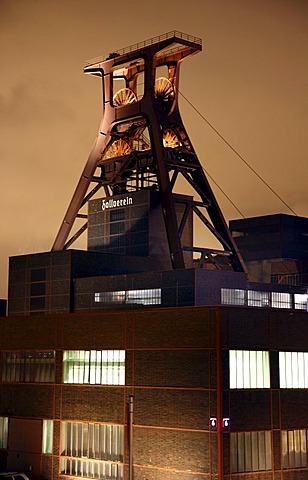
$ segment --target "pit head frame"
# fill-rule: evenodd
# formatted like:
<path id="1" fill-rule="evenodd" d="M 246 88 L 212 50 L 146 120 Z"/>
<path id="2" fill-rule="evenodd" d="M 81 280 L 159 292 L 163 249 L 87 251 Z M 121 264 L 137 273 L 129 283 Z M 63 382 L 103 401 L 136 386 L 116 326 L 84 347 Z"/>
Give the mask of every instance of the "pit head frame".
<path id="1" fill-rule="evenodd" d="M 90 61 L 85 65 L 84 72 L 102 78 L 103 90 L 103 115 L 98 134 L 52 248 L 53 252 L 66 249 L 87 229 L 87 215 L 81 211 L 90 199 L 101 189 L 106 197 L 147 189 L 154 189 L 159 191 L 173 269 L 185 268 L 183 251 L 191 251 L 200 258 L 196 258 L 200 267 L 207 261 L 220 268 L 222 256 L 229 268 L 235 271 L 246 272 L 245 266 L 183 124 L 178 105 L 180 64 L 184 59 L 202 50 L 202 43 L 200 39 L 175 31 L 165 34 L 109 54 L 106 58 L 98 58 Z M 181 238 L 187 219 L 191 210 L 198 216 L 202 223 L 220 243 L 221 249 L 182 245 Z M 198 200 L 181 200 L 185 204 L 184 213 L 179 222 L 176 215 L 175 202 L 180 200 L 172 192 L 179 174 L 187 181 L 194 193 L 198 195 Z M 70 237 L 76 218 L 81 218 L 84 222 L 77 232 Z"/>

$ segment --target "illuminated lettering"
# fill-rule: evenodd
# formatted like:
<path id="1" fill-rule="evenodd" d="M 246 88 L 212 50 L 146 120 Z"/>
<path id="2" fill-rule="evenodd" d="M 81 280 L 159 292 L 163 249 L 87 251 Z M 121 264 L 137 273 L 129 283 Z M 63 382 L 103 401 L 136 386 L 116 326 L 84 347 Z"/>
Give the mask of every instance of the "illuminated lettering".
<path id="1" fill-rule="evenodd" d="M 133 203 L 133 198 L 131 197 L 127 197 L 123 199 L 118 199 L 116 200 L 112 199 L 112 198 L 108 200 L 102 199 L 102 211 L 105 211 L 106 209 L 115 208 L 128 205 L 132 205 Z"/>

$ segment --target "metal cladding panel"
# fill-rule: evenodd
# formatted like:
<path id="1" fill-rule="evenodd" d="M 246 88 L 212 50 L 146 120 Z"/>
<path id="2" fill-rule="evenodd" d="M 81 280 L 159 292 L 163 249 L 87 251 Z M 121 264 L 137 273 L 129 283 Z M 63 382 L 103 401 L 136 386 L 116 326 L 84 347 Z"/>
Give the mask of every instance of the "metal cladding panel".
<path id="1" fill-rule="evenodd" d="M 241 272 L 209 270 L 203 269 L 195 269 L 195 305 L 221 305 L 221 288 L 243 289 L 247 289 L 247 275 Z"/>

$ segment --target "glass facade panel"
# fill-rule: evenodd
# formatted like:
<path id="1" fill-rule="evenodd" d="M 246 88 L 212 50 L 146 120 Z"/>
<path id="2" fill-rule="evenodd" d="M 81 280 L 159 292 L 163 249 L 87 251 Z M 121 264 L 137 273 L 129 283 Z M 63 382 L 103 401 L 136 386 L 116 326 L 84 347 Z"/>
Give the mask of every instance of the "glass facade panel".
<path id="1" fill-rule="evenodd" d="M 234 289 L 222 288 L 221 291 L 221 304 L 230 305 L 245 305 L 245 290 L 238 289 Z"/>
<path id="2" fill-rule="evenodd" d="M 41 382 L 45 383 L 54 382 L 54 375 L 55 353 L 54 351 L 39 352 L 32 352 L 28 351 L 24 352 L 7 351 L 2 353 L 2 382 Z"/>
<path id="3" fill-rule="evenodd" d="M 291 309 L 294 308 L 308 311 L 308 294 L 292 294 L 284 292 L 274 292 L 249 290 L 222 288 L 221 291 L 221 305 L 246 305 L 250 307 L 263 307 Z"/>
<path id="4" fill-rule="evenodd" d="M 270 375 L 269 352 L 261 351 L 252 351 L 230 350 L 229 353 L 230 388 L 234 389 L 251 388 L 270 388 Z"/>
<path id="5" fill-rule="evenodd" d="M 299 309 L 308 311 L 308 294 L 294 294 L 294 305 L 295 309 Z"/>
<path id="6" fill-rule="evenodd" d="M 61 439 L 61 455 L 66 458 L 61 458 L 60 467 L 60 473 L 79 477 L 94 478 L 107 478 L 111 480 L 123 480 L 123 453 L 124 427 L 121 425 L 116 425 L 92 423 L 66 422 L 62 422 Z"/>
<path id="7" fill-rule="evenodd" d="M 63 356 L 63 383 L 84 384 L 119 385 L 125 385 L 125 350 L 109 350 L 97 351 L 93 351 L 64 351 Z"/>
<path id="8" fill-rule="evenodd" d="M 283 308 L 290 309 L 291 307 L 291 296 L 289 293 L 277 292 L 271 292 L 271 306 L 274 308 Z"/>
<path id="9" fill-rule="evenodd" d="M 297 430 L 283 430 L 281 433 L 281 443 L 282 461 L 282 465 L 283 469 L 294 468 L 308 467 L 307 440 L 307 430 L 303 429 L 299 429 Z"/>
<path id="10" fill-rule="evenodd" d="M 265 307 L 269 307 L 270 305 L 270 292 L 262 291 L 256 291 L 248 290 L 248 306 Z"/>
<path id="11" fill-rule="evenodd" d="M 280 388 L 308 388 L 308 352 L 279 352 L 279 368 Z"/>
<path id="12" fill-rule="evenodd" d="M 231 472 L 235 473 L 268 470 L 272 470 L 272 456 L 271 431 L 258 431 L 254 432 L 250 432 L 230 433 L 231 468 Z"/>
<path id="13" fill-rule="evenodd" d="M 94 301 L 96 302 L 108 304 L 135 304 L 148 305 L 161 304 L 161 289 L 144 289 L 134 290 L 120 291 L 102 292 L 98 292 L 94 294 Z"/>

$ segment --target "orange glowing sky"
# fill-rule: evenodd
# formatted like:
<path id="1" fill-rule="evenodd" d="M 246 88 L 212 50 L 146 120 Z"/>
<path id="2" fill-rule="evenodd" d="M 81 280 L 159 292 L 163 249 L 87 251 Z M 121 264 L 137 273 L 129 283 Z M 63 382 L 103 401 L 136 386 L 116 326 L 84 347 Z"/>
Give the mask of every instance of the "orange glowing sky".
<path id="1" fill-rule="evenodd" d="M 307 166 L 308 130 L 307 100 L 308 96 L 308 1 L 300 0 L 150 0 L 0 0 L 0 56 L 2 69 L 0 99 L 1 130 L 0 137 L 1 180 L 0 297 L 6 298 L 8 257 L 16 255 L 50 250 L 54 239 L 96 136 L 101 116 L 101 85 L 99 79 L 83 75 L 83 64 L 87 60 L 175 29 L 203 39 L 203 51 L 182 64 L 180 89 L 190 101 L 264 179 L 291 207 L 298 215 L 308 216 Z M 276 213 L 291 213 L 203 121 L 183 99 L 180 104 L 183 121 L 203 166 L 232 200 L 245 217 Z M 240 217 L 238 213 L 213 183 L 215 193 L 227 220 Z"/>

